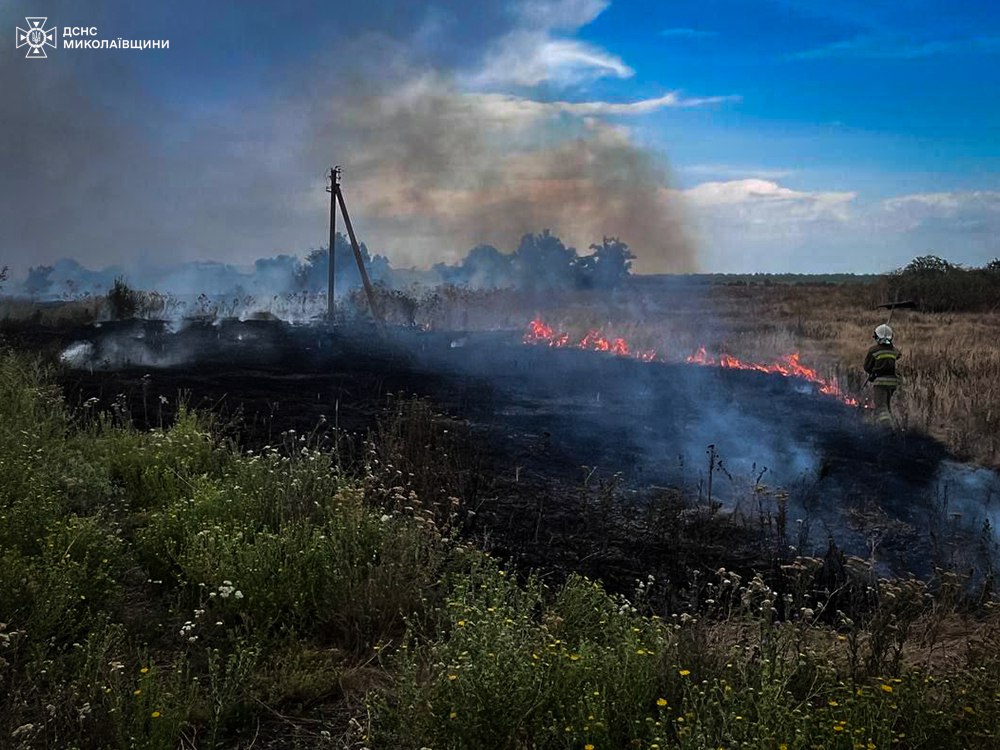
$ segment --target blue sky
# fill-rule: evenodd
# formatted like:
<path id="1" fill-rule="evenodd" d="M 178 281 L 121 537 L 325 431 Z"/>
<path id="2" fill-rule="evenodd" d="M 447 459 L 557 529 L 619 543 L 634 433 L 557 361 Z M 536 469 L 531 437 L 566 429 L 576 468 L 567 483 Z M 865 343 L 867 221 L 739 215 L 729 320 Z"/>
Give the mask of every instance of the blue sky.
<path id="1" fill-rule="evenodd" d="M 48 60 L 27 60 L 12 47 L 0 49 L 0 79 L 8 93 L 1 106 L 0 263 L 18 268 L 71 255 L 90 265 L 150 263 L 165 257 L 246 263 L 279 252 L 302 252 L 324 240 L 323 172 L 331 162 L 343 163 L 355 220 L 373 248 L 403 265 L 454 260 L 479 241 L 510 250 L 520 234 L 548 227 L 579 247 L 615 233 L 633 245 L 644 271 L 882 271 L 930 251 L 965 264 L 981 264 L 1000 254 L 1000 6 L 990 2 L 872 2 L 799 0 L 633 2 L 597 0 L 452 0 L 423 4 L 385 0 L 339 4 L 243 2 L 93 2 L 16 0 L 0 9 L 0 24 L 13 27 L 27 15 L 48 15 L 56 25 L 98 25 L 101 37 L 170 38 L 171 49 L 159 52 L 53 50 Z"/>
<path id="2" fill-rule="evenodd" d="M 594 43 L 629 51 L 628 60 L 636 74 L 627 82 L 636 92 L 679 85 L 692 92 L 732 91 L 741 97 L 739 103 L 700 121 L 696 132 L 662 116 L 652 125 L 680 168 L 699 163 L 691 157 L 725 163 L 758 162 L 762 168 L 793 169 L 830 181 L 839 174 L 850 188 L 854 172 L 873 176 L 865 191 L 887 196 L 897 192 L 896 179 L 926 181 L 937 175 L 948 189 L 994 188 L 1000 160 L 1000 97 L 990 94 L 1000 89 L 1000 5 L 988 4 L 929 2 L 876 4 L 893 10 L 876 15 L 847 3 L 739 2 L 649 3 L 645 33 L 636 39 L 636 23 L 644 12 L 635 4 L 612 5 L 582 33 Z"/>

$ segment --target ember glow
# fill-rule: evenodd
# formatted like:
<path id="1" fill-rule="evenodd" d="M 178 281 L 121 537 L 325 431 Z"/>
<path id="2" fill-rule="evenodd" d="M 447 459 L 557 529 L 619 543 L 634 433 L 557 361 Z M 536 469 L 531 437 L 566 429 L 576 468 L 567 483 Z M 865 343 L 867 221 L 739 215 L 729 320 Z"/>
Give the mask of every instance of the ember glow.
<path id="1" fill-rule="evenodd" d="M 694 354 L 683 359 L 688 364 L 704 366 L 715 366 L 729 369 L 750 370 L 802 379 L 816 386 L 819 393 L 835 398 L 848 406 L 858 406 L 858 400 L 844 393 L 836 379 L 822 377 L 817 371 L 802 364 L 799 352 L 793 352 L 772 363 L 761 363 L 745 361 L 727 354 L 711 356 L 702 345 Z M 610 353 L 619 356 L 630 357 L 649 362 L 656 361 L 670 361 L 664 356 L 659 356 L 655 350 L 633 350 L 624 338 L 609 338 L 597 329 L 589 331 L 582 339 L 576 340 L 567 333 L 557 331 L 537 317 L 529 323 L 523 338 L 524 344 L 545 345 L 556 348 L 570 347 Z"/>

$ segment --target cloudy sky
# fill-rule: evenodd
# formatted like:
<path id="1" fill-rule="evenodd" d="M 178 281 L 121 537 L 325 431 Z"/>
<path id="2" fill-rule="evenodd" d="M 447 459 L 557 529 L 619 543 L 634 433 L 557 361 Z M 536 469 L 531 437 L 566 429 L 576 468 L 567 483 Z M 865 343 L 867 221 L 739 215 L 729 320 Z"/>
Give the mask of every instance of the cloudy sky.
<path id="1" fill-rule="evenodd" d="M 300 253 L 325 241 L 326 223 L 325 169 L 343 164 L 347 200 L 361 237 L 400 266 L 452 261 L 480 242 L 512 250 L 521 233 L 549 228 L 580 249 L 606 235 L 618 235 L 636 249 L 640 271 L 881 272 L 929 251 L 965 264 L 982 264 L 1000 253 L 1000 7 L 993 2 L 817 0 L 674 0 L 667 2 L 571 0 L 296 2 L 7 0 L 0 8 L 0 26 L 9 30 L 8 44 L 0 46 L 0 262 L 16 269 L 71 256 L 90 266 L 159 264 L 172 260 L 211 259 L 244 264 L 280 252 Z M 46 16 L 54 27 L 96 25 L 99 39 L 170 39 L 169 50 L 77 50 L 49 48 L 47 60 L 25 59 L 13 38 L 27 16 Z"/>

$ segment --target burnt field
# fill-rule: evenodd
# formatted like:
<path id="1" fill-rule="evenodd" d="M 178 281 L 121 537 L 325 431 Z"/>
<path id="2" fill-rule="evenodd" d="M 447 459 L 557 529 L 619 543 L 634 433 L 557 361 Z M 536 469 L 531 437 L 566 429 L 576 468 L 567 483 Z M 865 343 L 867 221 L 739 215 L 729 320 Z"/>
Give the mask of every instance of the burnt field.
<path id="1" fill-rule="evenodd" d="M 633 326 L 613 319 L 585 321 L 569 310 L 504 330 L 293 325 L 274 320 L 120 321 L 89 325 L 5 324 L 0 367 L 0 734 L 26 747 L 386 747 L 683 747 L 694 722 L 713 747 L 843 747 L 848 729 L 868 747 L 995 747 L 999 632 L 994 589 L 997 474 L 906 422 L 895 435 L 871 427 L 859 387 L 809 368 L 825 366 L 808 335 L 800 358 L 784 336 L 750 330 L 775 318 L 713 329 L 725 345 L 653 341 L 653 332 L 699 334 L 679 312 Z"/>
<path id="2" fill-rule="evenodd" d="M 824 555 L 834 548 L 870 560 L 880 574 L 929 576 L 936 567 L 984 573 L 992 568 L 1000 482 L 995 472 L 961 464 L 940 441 L 919 433 L 881 434 L 867 423 L 862 410 L 820 393 L 814 384 L 795 377 L 682 363 L 649 362 L 597 352 L 524 345 L 520 331 L 458 332 L 346 327 L 334 331 L 273 321 L 229 321 L 172 326 L 158 321 L 126 321 L 70 330 L 22 329 L 19 344 L 61 355 L 67 365 L 59 378 L 70 404 L 81 409 L 111 409 L 143 429 L 173 423 L 178 403 L 215 414 L 223 431 L 251 450 L 277 444 L 291 450 L 302 441 L 332 449 L 359 473 L 378 452 L 376 437 L 392 434 L 396 442 L 395 464 L 406 462 L 409 486 L 459 509 L 454 520 L 463 535 L 496 554 L 551 573 L 582 572 L 623 591 L 648 574 L 667 579 L 724 565 L 748 570 L 772 567 L 795 555 Z"/>

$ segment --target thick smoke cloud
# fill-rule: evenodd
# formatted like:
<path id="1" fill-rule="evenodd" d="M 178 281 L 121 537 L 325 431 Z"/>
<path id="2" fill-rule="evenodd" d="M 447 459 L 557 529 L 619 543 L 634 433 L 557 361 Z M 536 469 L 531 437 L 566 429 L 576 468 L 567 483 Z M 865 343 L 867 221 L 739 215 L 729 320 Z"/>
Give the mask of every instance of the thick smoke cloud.
<path id="1" fill-rule="evenodd" d="M 157 54 L 56 50 L 48 61 L 26 61 L 12 47 L 0 49 L 0 83 L 4 90 L 0 159 L 4 175 L 0 184 L 0 261 L 22 277 L 28 267 L 72 256 L 86 266 L 160 267 L 167 261 L 215 260 L 249 266 L 255 258 L 306 251 L 325 241 L 327 202 L 323 187 L 325 168 L 337 162 L 345 167 L 345 190 L 357 229 L 374 253 L 384 254 L 397 266 L 455 262 L 471 247 L 484 242 L 511 252 L 523 234 L 548 228 L 581 251 L 606 235 L 619 236 L 637 252 L 637 271 L 693 271 L 695 258 L 668 186 L 664 162 L 638 147 L 623 127 L 607 120 L 661 107 L 702 105 L 706 100 L 684 100 L 672 94 L 643 105 L 544 101 L 468 87 L 531 23 L 548 42 L 602 11 L 604 3 L 485 3 L 473 13 L 457 2 L 418 11 L 406 4 L 380 2 L 318 18 L 309 9 L 256 11 L 229 18 L 221 11 L 184 4 L 171 14 L 127 4 L 100 3 L 83 12 L 75 3 L 55 4 L 46 11 L 57 24 L 93 22 L 106 34 L 172 38 L 172 49 Z M 297 46 L 273 32 L 273 24 L 296 20 L 312 29 Z M 19 2 L 0 12 L 0 23 L 10 26 L 34 10 Z M 256 44 L 263 61 L 241 66 L 226 56 Z M 575 71 L 588 57 L 572 56 Z M 224 29 L 209 40 L 207 27 Z M 338 42 L 332 54 L 326 35 Z"/>
<path id="2" fill-rule="evenodd" d="M 570 245 L 584 249 L 605 235 L 619 236 L 637 251 L 641 271 L 692 271 L 695 258 L 677 207 L 663 188 L 667 178 L 666 167 L 650 154 L 633 145 L 626 131 L 596 119 L 575 117 L 562 111 L 557 103 L 548 106 L 509 97 L 460 92 L 442 78 L 428 76 L 382 93 L 334 102 L 333 109 L 342 113 L 332 127 L 346 127 L 358 149 L 351 151 L 351 193 L 374 226 L 373 246 L 390 248 L 390 256 L 421 265 L 437 260 L 454 261 L 478 241 L 511 250 L 524 234 L 548 227 Z"/>

